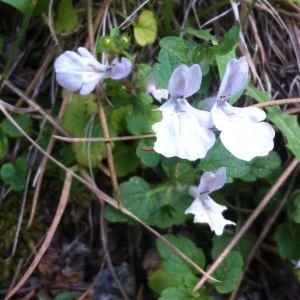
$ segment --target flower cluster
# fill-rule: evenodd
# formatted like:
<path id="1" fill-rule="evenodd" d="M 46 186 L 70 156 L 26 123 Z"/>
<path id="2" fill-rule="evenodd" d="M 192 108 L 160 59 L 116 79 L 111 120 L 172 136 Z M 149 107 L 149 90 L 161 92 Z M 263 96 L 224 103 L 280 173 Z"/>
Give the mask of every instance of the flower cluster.
<path id="1" fill-rule="evenodd" d="M 78 91 L 82 95 L 87 95 L 93 91 L 98 83 L 105 78 L 110 78 L 116 80 L 126 77 L 130 72 L 133 64 L 126 58 L 122 57 L 120 62 L 116 57 L 112 62 L 111 65 L 106 65 L 99 63 L 89 51 L 85 48 L 79 46 L 78 53 L 73 51 L 67 51 L 60 55 L 56 60 L 54 66 L 56 74 L 56 79 L 61 86 L 72 92 Z"/>
<path id="2" fill-rule="evenodd" d="M 217 96 L 204 100 L 200 106 L 201 110 L 194 108 L 187 102 L 186 98 L 196 93 L 200 88 L 202 77 L 200 66 L 196 64 L 190 67 L 182 65 L 175 69 L 170 79 L 168 87 L 170 97 L 163 105 L 158 108 L 162 113 L 163 118 L 160 122 L 153 125 L 153 130 L 156 134 L 157 140 L 154 145 L 154 150 L 159 153 L 167 157 L 171 157 L 175 156 L 192 161 L 200 158 L 204 158 L 207 152 L 213 145 L 215 141 L 215 136 L 212 130 L 215 128 L 220 131 L 220 139 L 226 149 L 230 151 L 234 156 L 242 160 L 249 161 L 258 156 L 266 156 L 274 147 L 273 140 L 275 132 L 271 125 L 265 122 L 260 122 L 265 119 L 266 115 L 261 109 L 253 107 L 240 108 L 231 106 L 227 101 L 231 96 L 236 95 L 245 86 L 248 79 L 248 65 L 245 57 L 238 59 L 231 59 L 228 64 L 218 92 Z M 162 90 L 154 86 L 150 90 L 155 98 L 157 93 Z"/>

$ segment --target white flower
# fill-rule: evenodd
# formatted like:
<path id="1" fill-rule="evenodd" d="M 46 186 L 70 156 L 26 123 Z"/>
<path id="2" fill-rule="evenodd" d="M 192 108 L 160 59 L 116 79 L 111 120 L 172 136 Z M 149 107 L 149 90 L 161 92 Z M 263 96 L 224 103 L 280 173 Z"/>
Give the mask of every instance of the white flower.
<path id="1" fill-rule="evenodd" d="M 229 220 L 227 220 L 223 217 L 222 212 L 227 209 L 226 206 L 219 205 L 210 198 L 209 193 L 210 193 L 223 187 L 226 181 L 226 171 L 225 167 L 221 167 L 221 168 L 217 170 L 215 174 L 210 172 L 206 172 L 201 176 L 199 187 L 190 187 L 190 193 L 195 199 L 192 203 L 190 207 L 185 211 L 185 215 L 186 214 L 190 213 L 195 215 L 194 220 L 195 223 L 208 223 L 212 231 L 214 231 L 218 235 L 222 235 L 225 225 L 235 225 L 235 223 Z"/>
<path id="2" fill-rule="evenodd" d="M 296 266 L 294 266 L 294 269 L 300 269 L 300 260 L 297 261 L 293 260 L 292 259 L 292 263 Z"/>
<path id="3" fill-rule="evenodd" d="M 214 105 L 211 110 L 211 114 L 215 127 L 221 131 L 220 138 L 225 148 L 231 152 L 236 157 L 242 160 L 249 161 L 258 156 L 266 156 L 274 147 L 273 139 L 275 135 L 275 132 L 271 125 L 265 122 L 260 122 L 266 118 L 266 114 L 261 109 L 253 107 L 247 107 L 243 108 L 233 107 L 227 103 L 227 100 L 241 90 L 246 84 L 248 76 L 248 65 L 245 57 L 238 59 L 231 59 L 228 64 Z"/>
<path id="4" fill-rule="evenodd" d="M 159 153 L 167 157 L 172 157 L 176 156 L 183 159 L 187 159 L 193 161 L 197 159 L 205 157 L 206 153 L 213 145 L 215 141 L 215 136 L 213 132 L 209 130 L 213 125 L 210 115 L 208 112 L 198 110 L 192 107 L 185 99 L 197 92 L 200 88 L 202 77 L 200 66 L 195 64 L 189 68 L 185 65 L 181 65 L 174 70 L 169 82 L 168 89 L 171 97 L 158 109 L 162 112 L 163 120 L 153 125 L 152 128 L 156 134 L 157 140 L 154 145 L 154 150 Z"/>
<path id="5" fill-rule="evenodd" d="M 166 89 L 162 89 L 164 88 L 159 87 L 155 81 L 153 74 L 151 74 L 147 85 L 147 91 L 146 89 L 147 94 L 151 93 L 153 97 L 160 102 L 161 102 L 161 99 L 167 99 L 169 94 L 169 91 Z"/>
<path id="6" fill-rule="evenodd" d="M 123 57 L 120 63 L 117 58 L 113 60 L 111 65 L 104 65 L 98 62 L 90 52 L 86 48 L 80 47 L 78 49 L 78 53 L 73 51 L 66 51 L 57 58 L 54 65 L 56 74 L 56 79 L 61 86 L 72 92 L 78 91 L 82 95 L 87 95 L 93 91 L 99 81 L 109 77 L 113 79 L 120 79 L 127 76 L 130 73 L 132 65 L 128 59 Z"/>

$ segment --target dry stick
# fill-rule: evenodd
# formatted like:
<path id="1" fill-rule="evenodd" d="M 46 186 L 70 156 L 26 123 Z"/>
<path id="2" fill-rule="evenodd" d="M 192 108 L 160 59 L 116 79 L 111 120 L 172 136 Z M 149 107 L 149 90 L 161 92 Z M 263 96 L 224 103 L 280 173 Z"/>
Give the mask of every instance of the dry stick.
<path id="1" fill-rule="evenodd" d="M 59 167 L 66 172 L 68 172 L 81 183 L 92 191 L 96 195 L 114 208 L 118 209 L 118 205 L 116 201 L 106 194 L 100 190 L 93 184 L 93 185 L 66 167 L 46 152 L 31 138 L 28 135 L 14 120 L 11 115 L 7 112 L 5 107 L 0 104 L 0 109 L 4 114 L 7 118 L 24 137 L 42 153 L 46 156 L 55 164 Z M 204 271 L 188 257 L 165 238 L 156 231 L 141 220 L 128 210 L 125 208 L 121 208 L 120 211 L 125 215 L 129 217 L 143 226 L 150 232 L 160 240 L 182 259 L 189 264 L 196 270 L 200 273 L 204 275 L 207 273 Z M 215 282 L 221 282 L 208 274 L 207 274 L 207 278 L 208 278 Z M 10 293 L 10 298 L 12 295 Z M 7 300 L 8 298 L 4 299 Z"/>
<path id="2" fill-rule="evenodd" d="M 291 104 L 300 103 L 300 98 L 292 98 L 290 99 L 283 99 L 270 101 L 256 104 L 251 106 L 252 107 L 265 108 L 263 107 L 273 106 L 282 105 Z"/>
<path id="3" fill-rule="evenodd" d="M 42 65 L 29 85 L 25 91 L 24 95 L 28 96 L 31 92 L 43 78 L 45 76 L 43 76 L 53 59 L 59 47 L 56 45 L 48 51 L 46 57 L 43 61 L 43 63 Z M 23 99 L 21 98 L 15 106 L 18 107 L 20 106 Z"/>
<path id="4" fill-rule="evenodd" d="M 260 213 L 269 202 L 276 192 L 289 176 L 299 163 L 297 159 L 295 158 L 281 175 L 273 186 L 253 212 L 239 231 L 211 266 L 208 270 L 206 275 L 203 276 L 194 288 L 193 291 L 197 290 L 205 283 L 208 278 L 207 276 L 212 274 L 216 269 L 222 262 L 237 243 L 242 237 Z"/>
<path id="5" fill-rule="evenodd" d="M 100 210 L 100 229 L 101 235 L 104 254 L 105 260 L 113 278 L 118 287 L 119 290 L 124 300 L 129 300 L 127 295 L 115 272 L 112 263 L 108 249 L 107 228 L 107 226 L 104 215 L 105 209 L 105 203 L 101 197 L 97 195 L 98 199 L 99 200 L 101 209 Z M 94 181 L 93 180 L 89 174 L 84 170 L 83 169 L 82 175 L 90 184 L 95 185 L 95 188 L 97 188 Z"/>
<path id="6" fill-rule="evenodd" d="M 53 221 L 51 225 L 44 241 L 36 256 L 24 275 L 23 276 L 18 283 L 8 294 L 5 298 L 5 300 L 10 299 L 17 291 L 26 281 L 32 273 L 38 264 L 40 260 L 48 248 L 56 230 L 61 218 L 66 206 L 69 195 L 72 179 L 72 172 L 67 171 L 65 180 L 61 196 L 57 210 Z"/>
<path id="7" fill-rule="evenodd" d="M 40 192 L 43 180 L 44 172 L 45 169 L 48 161 L 48 157 L 44 156 L 39 168 L 40 175 L 38 177 L 37 183 L 35 188 L 31 210 L 29 221 L 27 227 L 28 228 L 30 227 L 33 221 L 34 215 L 36 210 L 38 199 Z M 66 96 L 65 96 L 62 104 L 60 110 L 58 117 L 58 122 L 60 122 L 63 116 L 66 109 L 66 108 L 72 94 L 73 93 L 67 92 Z M 52 135 L 50 139 L 49 143 L 47 147 L 46 152 L 50 155 L 55 144 L 55 140 Z M 56 129 L 54 129 L 53 134 L 57 133 L 56 132 Z"/>
<path id="8" fill-rule="evenodd" d="M 68 142 L 103 142 L 122 141 L 133 140 L 149 138 L 155 138 L 156 135 L 154 134 L 147 134 L 143 135 L 132 136 L 116 137 L 111 137 L 105 138 L 107 137 L 101 138 L 74 138 L 66 137 L 55 135 L 53 135 L 53 137 L 59 140 L 65 141 Z"/>
<path id="9" fill-rule="evenodd" d="M 92 0 L 88 0 L 87 3 L 87 22 L 88 36 L 89 48 L 92 52 L 94 55 L 94 29 L 92 17 L 93 9 L 93 2 Z"/>
<path id="10" fill-rule="evenodd" d="M 293 186 L 296 178 L 297 172 L 295 172 L 284 195 L 283 199 L 275 212 L 265 223 L 262 231 L 255 243 L 251 251 L 248 256 L 244 266 L 244 275 L 247 270 L 257 250 L 268 233 L 271 227 L 275 221 L 288 200 Z M 236 299 L 236 296 L 238 292 L 240 284 L 241 284 L 242 280 L 240 280 L 240 281 L 233 292 L 232 293 L 229 299 L 229 300 L 233 300 Z"/>
<path id="11" fill-rule="evenodd" d="M 4 84 L 8 87 L 15 93 L 24 100 L 28 105 L 32 107 L 38 112 L 50 123 L 60 132 L 67 136 L 68 134 L 66 130 L 59 124 L 58 124 L 56 120 L 44 110 L 33 100 L 26 96 L 23 91 L 22 91 L 11 83 L 10 81 L 6 80 L 4 80 Z"/>
<path id="12" fill-rule="evenodd" d="M 105 142 L 106 150 L 108 165 L 110 171 L 111 181 L 116 200 L 117 200 L 118 204 L 118 205 L 119 210 L 122 206 L 121 196 L 119 188 L 116 174 L 115 170 L 113 157 L 112 150 L 112 146 L 110 141 L 106 141 L 108 142 Z M 98 109 L 100 121 L 102 127 L 103 133 L 105 138 L 109 138 L 109 134 L 106 117 L 103 103 L 102 98 L 100 86 L 98 85 L 96 89 L 96 93 L 98 105 Z"/>
<path id="13" fill-rule="evenodd" d="M 111 4 L 112 0 L 104 0 L 104 1 L 101 6 L 98 12 L 98 14 L 94 23 L 93 27 L 92 34 L 95 35 L 94 28 L 99 28 L 100 25 L 103 20 L 103 18 L 104 14 L 107 9 L 107 7 Z M 89 38 L 86 42 L 84 47 L 87 48 L 91 48 L 89 44 Z"/>

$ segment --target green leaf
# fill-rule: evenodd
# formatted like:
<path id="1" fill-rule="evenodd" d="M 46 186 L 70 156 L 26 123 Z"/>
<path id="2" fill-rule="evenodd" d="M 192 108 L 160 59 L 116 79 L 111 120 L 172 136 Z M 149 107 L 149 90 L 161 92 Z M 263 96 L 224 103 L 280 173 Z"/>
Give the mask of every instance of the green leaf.
<path id="1" fill-rule="evenodd" d="M 217 269 L 212 275 L 213 276 L 218 279 L 222 281 L 223 282 L 217 283 L 213 282 L 214 285 L 216 289 L 219 293 L 228 293 L 236 289 L 237 286 L 239 282 L 242 278 L 243 272 L 242 265 L 243 267 L 243 261 L 242 257 L 240 253 L 236 251 L 231 251 Z"/>
<path id="2" fill-rule="evenodd" d="M 295 192 L 295 196 L 292 197 L 292 201 L 294 205 L 293 206 L 292 213 L 291 215 L 294 222 L 299 224 L 300 222 L 300 195 L 299 191 L 297 192 Z"/>
<path id="3" fill-rule="evenodd" d="M 161 268 L 156 271 L 149 277 L 148 282 L 149 287 L 155 292 L 159 294 L 163 292 L 162 291 L 170 287 L 178 286 L 180 283 L 180 281 L 175 280 L 172 275 L 168 273 L 165 269 Z"/>
<path id="4" fill-rule="evenodd" d="M 22 156 L 21 156 L 16 159 L 14 166 L 12 163 L 6 163 L 2 166 L 0 171 L 0 175 L 5 184 L 9 185 L 13 191 L 20 191 L 24 189 L 26 180 L 27 168 L 27 164 L 26 159 Z"/>
<path id="5" fill-rule="evenodd" d="M 218 46 L 221 48 L 216 52 L 218 52 L 217 55 L 225 55 L 227 54 L 235 47 L 239 37 L 240 30 L 240 26 L 239 22 L 236 22 L 232 28 L 226 33 L 225 33 Z"/>
<path id="6" fill-rule="evenodd" d="M 180 196 L 181 194 L 173 188 L 172 192 L 166 191 L 165 193 L 161 193 L 160 196 L 162 202 L 166 202 L 166 198 L 171 198 L 169 202 L 173 204 L 165 204 L 157 203 L 157 207 L 147 220 L 147 224 L 153 226 L 164 229 L 165 228 L 170 228 L 171 226 L 183 224 L 186 219 L 186 215 L 184 213 L 187 207 L 186 203 L 183 200 Z"/>
<path id="7" fill-rule="evenodd" d="M 201 62 L 212 63 L 215 61 L 217 55 L 222 56 L 226 55 L 231 52 L 236 45 L 236 44 L 238 40 L 240 30 L 240 26 L 238 22 L 236 22 L 234 26 L 226 33 L 225 34 L 222 39 L 221 38 L 218 44 L 214 41 L 209 41 L 199 45 L 195 50 L 193 54 L 193 61 L 197 62 Z"/>
<path id="8" fill-rule="evenodd" d="M 16 138 L 22 137 L 24 135 L 7 119 L 5 119 L 2 123 L 2 129 L 4 133 L 11 137 Z M 32 130 L 32 120 L 28 117 L 24 115 L 19 115 L 15 117 L 14 116 L 14 121 L 28 134 L 30 134 Z"/>
<path id="9" fill-rule="evenodd" d="M 164 37 L 160 42 L 161 50 L 158 57 L 158 63 L 154 64 L 153 72 L 155 80 L 161 88 L 168 88 L 168 83 L 172 73 L 180 64 L 189 64 L 188 55 L 189 49 L 184 40 L 180 38 L 176 37 Z"/>
<path id="10" fill-rule="evenodd" d="M 115 148 L 114 152 L 114 156 L 115 170 L 118 178 L 126 175 L 132 172 L 137 168 L 140 163 L 140 162 L 136 155 L 135 154 L 134 147 L 131 147 L 122 145 Z"/>
<path id="11" fill-rule="evenodd" d="M 126 116 L 128 113 L 129 112 L 133 110 L 133 106 L 130 104 L 129 104 L 125 106 L 121 106 L 117 108 L 114 108 L 111 113 L 108 117 L 109 124 L 111 124 L 117 133 L 121 133 L 125 131 L 127 126 L 126 120 Z"/>
<path id="12" fill-rule="evenodd" d="M 163 291 L 159 300 L 188 300 L 192 299 L 190 295 L 190 293 L 187 288 L 183 286 L 178 286 L 180 287 L 172 287 L 167 289 Z"/>
<path id="13" fill-rule="evenodd" d="M 167 246 L 159 240 L 155 243 L 157 244 L 157 248 L 159 252 L 162 257 L 162 263 L 165 270 L 172 275 L 174 279 L 179 281 L 183 281 L 185 276 L 188 274 L 195 274 L 196 272 L 195 270 L 176 254 Z M 192 260 L 200 267 L 203 268 L 205 264 L 205 257 L 202 249 L 196 247 L 194 243 L 184 237 L 177 237 L 173 235 L 168 234 L 163 236 L 176 247 L 179 249 Z"/>
<path id="14" fill-rule="evenodd" d="M 286 138 L 288 142 L 286 146 L 295 156 L 300 161 L 300 128 L 297 121 L 297 116 L 293 116 L 285 114 L 279 107 L 270 107 L 266 109 L 268 110 L 267 118 L 274 123 Z M 248 86 L 246 92 L 247 95 L 255 99 L 259 102 L 265 102 L 270 100 L 270 96 L 269 92 L 264 92 L 259 90 L 252 86 Z"/>
<path id="15" fill-rule="evenodd" d="M 212 148 L 208 152 L 205 158 L 201 160 L 199 167 L 205 172 L 210 171 L 208 172 L 213 172 L 222 167 L 226 167 L 226 174 L 229 179 L 235 178 L 239 178 L 244 175 L 246 175 L 249 171 L 249 167 L 245 161 L 240 160 L 235 157 L 224 147 L 222 143 L 218 140 Z"/>
<path id="16" fill-rule="evenodd" d="M 300 224 L 291 223 L 293 224 L 285 223 L 281 223 L 277 228 L 274 235 L 274 240 L 276 241 L 278 250 L 281 257 L 285 259 L 294 260 L 299 260 L 300 254 L 299 239 L 300 241 Z"/>
<path id="17" fill-rule="evenodd" d="M 185 42 L 182 38 L 174 37 L 166 37 L 162 39 L 161 39 L 159 44 L 160 44 L 161 49 L 168 53 L 170 58 L 174 59 L 179 62 L 183 64 L 189 62 L 187 56 L 189 49 Z M 162 62 L 159 58 L 159 62 L 161 62 L 162 64 Z"/>
<path id="18" fill-rule="evenodd" d="M 135 110 L 131 111 L 128 112 L 126 116 L 127 128 L 132 134 L 139 135 L 150 133 L 153 133 L 152 129 L 152 125 L 157 122 L 161 120 L 161 112 L 156 110 L 154 110 L 150 109 L 153 107 L 147 107 L 145 108 L 141 108 L 135 107 Z"/>
<path id="19" fill-rule="evenodd" d="M 136 154 L 141 160 L 144 165 L 148 167 L 153 167 L 157 166 L 160 160 L 160 155 L 154 151 L 145 151 L 141 149 L 144 147 L 153 146 L 155 140 L 153 139 L 147 139 L 143 140 L 140 140 L 136 149 Z"/>
<path id="20" fill-rule="evenodd" d="M 72 101 L 68 105 L 62 120 L 62 124 L 66 130 L 70 132 L 75 137 L 93 137 L 97 138 L 103 137 L 103 132 L 100 123 L 99 118 L 95 117 L 94 113 L 96 110 L 95 96 L 92 94 L 85 97 L 78 95 L 73 95 Z M 90 167 L 94 167 L 98 165 L 106 155 L 106 151 L 104 142 L 87 142 L 83 143 L 73 143 L 72 148 L 75 154 L 77 161 L 84 166 Z M 109 134 L 111 137 L 116 136 L 116 132 L 109 125 Z"/>
<path id="21" fill-rule="evenodd" d="M 14 7 L 20 11 L 24 14 L 25 14 L 30 11 L 30 10 L 34 8 L 34 7 L 37 2 L 37 0 L 36 1 L 28 0 L 17 1 L 15 0 L 2 0 L 0 1 L 8 4 Z"/>
<path id="22" fill-rule="evenodd" d="M 120 189 L 122 200 L 123 206 L 125 207 L 142 220 L 145 221 L 153 211 L 155 209 L 157 200 L 154 196 L 151 195 L 150 190 L 148 183 L 141 178 L 137 177 L 132 177 L 129 181 L 125 182 L 120 185 Z M 108 205 L 105 210 L 105 215 L 108 221 L 115 222 L 123 222 L 131 220 L 125 216 L 116 209 Z"/>
<path id="23" fill-rule="evenodd" d="M 157 33 L 157 23 L 151 10 L 144 10 L 141 14 L 138 20 L 138 22 L 134 27 L 134 36 L 138 45 L 142 46 L 146 46 L 145 45 L 154 43 Z"/>
<path id="24" fill-rule="evenodd" d="M 240 177 L 240 179 L 247 181 L 254 181 L 259 178 L 264 178 L 271 174 L 275 169 L 279 168 L 281 164 L 281 160 L 279 155 L 276 152 L 272 151 L 266 156 L 262 157 L 257 157 L 248 162 L 245 163 L 250 166 L 249 171 L 246 175 Z"/>
<path id="25" fill-rule="evenodd" d="M 1 0 L 1 2 L 6 3 L 14 7 L 24 14 L 28 13 L 30 10 L 34 9 L 33 14 L 34 15 L 39 15 L 44 12 L 47 12 L 47 10 L 49 6 L 50 0 L 5 0 Z"/>
<path id="26" fill-rule="evenodd" d="M 77 291 L 69 291 L 61 293 L 54 298 L 54 300 L 72 300 L 76 298 L 77 297 L 81 296 L 82 293 Z"/>
<path id="27" fill-rule="evenodd" d="M 7 135 L 4 135 L 2 130 L 0 130 L 0 159 L 4 158 L 6 156 L 8 149 L 8 140 L 6 136 Z"/>
<path id="28" fill-rule="evenodd" d="M 75 30 L 77 26 L 77 14 L 72 4 L 71 0 L 61 0 L 58 7 L 58 18 L 56 22 L 54 27 L 57 34 L 59 34 L 63 32 L 69 32 Z"/>
<path id="29" fill-rule="evenodd" d="M 150 75 L 152 72 L 152 67 L 151 67 L 147 64 L 140 64 L 138 65 L 138 69 L 135 73 L 134 71 L 132 82 L 134 84 L 135 88 L 136 89 L 144 94 L 146 90 Z"/>
<path id="30" fill-rule="evenodd" d="M 225 232 L 220 236 L 214 236 L 213 239 L 213 246 L 211 252 L 212 258 L 215 260 L 221 253 L 229 243 L 232 239 L 232 235 L 230 235 Z M 246 260 L 253 246 L 253 241 L 247 238 L 242 238 L 233 249 L 233 250 L 237 251 L 241 254 L 244 261 Z"/>
<path id="31" fill-rule="evenodd" d="M 212 29 L 213 28 L 201 30 L 195 29 L 191 27 L 188 27 L 181 30 L 181 32 L 189 34 L 204 40 L 207 41 L 212 40 L 216 40 L 215 36 L 214 36 L 210 33 Z"/>

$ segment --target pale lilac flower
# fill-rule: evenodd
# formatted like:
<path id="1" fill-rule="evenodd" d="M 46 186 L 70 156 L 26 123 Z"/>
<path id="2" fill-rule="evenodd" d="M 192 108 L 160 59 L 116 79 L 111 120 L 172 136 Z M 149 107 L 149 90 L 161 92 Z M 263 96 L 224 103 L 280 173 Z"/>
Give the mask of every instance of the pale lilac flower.
<path id="1" fill-rule="evenodd" d="M 210 172 L 206 172 L 201 176 L 199 187 L 191 187 L 189 191 L 191 195 L 196 198 L 191 205 L 185 212 L 185 214 L 191 213 L 195 215 L 194 220 L 195 223 L 208 223 L 212 231 L 215 231 L 216 235 L 222 235 L 225 225 L 235 225 L 235 223 L 229 220 L 227 220 L 223 217 L 222 212 L 227 209 L 226 207 L 218 204 L 210 198 L 209 194 L 213 191 L 217 190 L 223 187 L 226 181 L 226 167 L 222 167 L 217 170 L 215 174 Z"/>
<path id="2" fill-rule="evenodd" d="M 146 93 L 148 94 L 150 93 L 157 101 L 161 102 L 162 99 L 167 99 L 169 94 L 169 91 L 166 89 L 162 89 L 164 88 L 159 87 L 154 78 L 153 74 L 151 74 L 148 81 Z"/>
<path id="3" fill-rule="evenodd" d="M 175 69 L 169 81 L 168 89 L 171 97 L 163 105 L 158 108 L 162 113 L 163 119 L 151 127 L 156 134 L 157 140 L 154 145 L 154 150 L 159 153 L 167 157 L 172 157 L 176 156 L 183 159 L 187 159 L 193 161 L 197 159 L 205 157 L 206 153 L 213 145 L 215 141 L 215 135 L 210 129 L 213 125 L 210 115 L 208 112 L 198 110 L 192 107 L 185 99 L 197 92 L 200 88 L 202 77 L 200 66 L 196 64 L 190 67 L 182 65 Z"/>
<path id="4" fill-rule="evenodd" d="M 111 65 L 104 65 L 98 62 L 92 54 L 85 48 L 79 46 L 78 53 L 73 51 L 66 51 L 57 58 L 54 65 L 56 74 L 56 79 L 61 86 L 72 92 L 78 91 L 82 95 L 86 95 L 92 92 L 95 88 L 98 82 L 109 77 L 116 80 L 126 77 L 131 72 L 132 63 L 126 58 L 122 57 L 121 62 L 116 58 L 113 60 Z"/>
<path id="5" fill-rule="evenodd" d="M 258 108 L 252 107 L 239 108 L 232 106 L 226 102 L 230 97 L 238 93 L 246 84 L 248 76 L 248 65 L 245 57 L 238 59 L 231 59 L 228 64 L 218 93 L 214 104 L 211 110 L 211 114 L 215 127 L 221 131 L 220 138 L 225 148 L 231 152 L 236 157 L 242 160 L 249 161 L 258 156 L 266 156 L 274 147 L 273 139 L 275 135 L 275 132 L 271 125 L 265 122 L 260 122 L 266 118 L 265 112 Z"/>
<path id="6" fill-rule="evenodd" d="M 294 269 L 300 269 L 300 260 L 297 261 L 293 260 L 292 259 L 292 263 L 296 266 L 294 266 Z"/>

